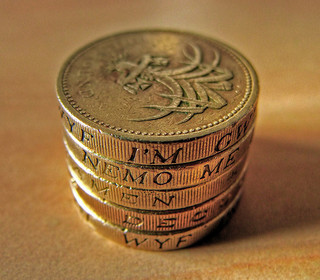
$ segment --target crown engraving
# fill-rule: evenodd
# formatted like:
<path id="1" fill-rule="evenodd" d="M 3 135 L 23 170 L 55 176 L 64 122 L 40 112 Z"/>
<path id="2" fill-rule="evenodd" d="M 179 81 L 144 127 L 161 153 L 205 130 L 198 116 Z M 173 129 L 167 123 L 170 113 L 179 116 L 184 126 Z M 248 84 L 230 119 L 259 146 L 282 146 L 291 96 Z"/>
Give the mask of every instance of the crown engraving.
<path id="1" fill-rule="evenodd" d="M 188 44 L 192 51 L 188 53 L 186 48 L 182 50 L 185 60 L 180 67 L 173 69 L 168 68 L 170 61 L 167 57 L 155 56 L 148 54 L 143 55 L 138 62 L 126 61 L 118 61 L 115 66 L 115 70 L 120 73 L 117 81 L 128 93 L 133 94 L 146 90 L 154 84 L 159 83 L 168 88 L 170 93 L 156 93 L 160 96 L 171 100 L 170 104 L 166 106 L 158 105 L 148 105 L 143 108 L 150 108 L 159 110 L 159 113 L 149 117 L 133 119 L 133 121 L 149 121 L 163 118 L 173 113 L 180 113 L 186 115 L 179 123 L 184 123 L 191 119 L 194 115 L 203 113 L 207 108 L 216 109 L 220 109 L 227 105 L 227 101 L 217 92 L 222 91 L 232 91 L 233 85 L 230 81 L 233 77 L 233 73 L 229 70 L 220 66 L 220 53 L 214 49 L 214 59 L 210 64 L 202 62 L 203 56 L 201 49 L 197 46 L 193 44 Z"/>

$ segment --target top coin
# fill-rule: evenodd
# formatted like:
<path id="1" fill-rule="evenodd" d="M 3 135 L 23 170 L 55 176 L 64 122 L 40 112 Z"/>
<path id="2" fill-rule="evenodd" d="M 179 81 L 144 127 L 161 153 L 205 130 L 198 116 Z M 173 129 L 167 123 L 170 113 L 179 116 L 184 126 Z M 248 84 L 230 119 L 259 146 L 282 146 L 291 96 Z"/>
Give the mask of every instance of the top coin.
<path id="1" fill-rule="evenodd" d="M 97 133 L 122 140 L 159 143 L 177 142 L 195 139 L 232 127 L 254 110 L 257 101 L 258 87 L 256 75 L 248 61 L 236 51 L 225 45 L 212 39 L 190 33 L 162 30 L 144 30 L 113 35 L 94 42 L 81 49 L 68 59 L 60 73 L 57 86 L 58 96 L 63 111 L 75 122 L 79 122 L 81 127 L 93 128 Z M 80 140 L 93 138 L 92 131 L 90 137 L 83 132 Z M 69 128 L 72 133 L 72 124 L 69 120 Z"/>

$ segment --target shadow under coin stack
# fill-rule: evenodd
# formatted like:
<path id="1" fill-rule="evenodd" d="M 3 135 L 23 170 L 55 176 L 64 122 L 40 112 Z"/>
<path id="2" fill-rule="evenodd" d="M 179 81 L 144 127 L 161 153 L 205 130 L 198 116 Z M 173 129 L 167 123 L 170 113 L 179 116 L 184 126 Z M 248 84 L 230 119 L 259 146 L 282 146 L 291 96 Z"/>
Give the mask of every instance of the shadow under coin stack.
<path id="1" fill-rule="evenodd" d="M 246 169 L 246 161 L 254 127 L 258 91 L 257 78 L 250 64 L 237 52 L 220 42 L 194 34 L 174 31 L 146 30 L 119 34 L 107 37 L 88 45 L 77 52 L 65 63 L 59 75 L 57 88 L 64 131 L 64 141 L 67 151 L 67 160 L 71 178 L 71 188 L 75 199 L 85 217 L 99 231 L 112 240 L 130 247 L 149 250 L 173 250 L 191 245 L 220 225 L 236 205 L 242 191 L 241 187 Z"/>

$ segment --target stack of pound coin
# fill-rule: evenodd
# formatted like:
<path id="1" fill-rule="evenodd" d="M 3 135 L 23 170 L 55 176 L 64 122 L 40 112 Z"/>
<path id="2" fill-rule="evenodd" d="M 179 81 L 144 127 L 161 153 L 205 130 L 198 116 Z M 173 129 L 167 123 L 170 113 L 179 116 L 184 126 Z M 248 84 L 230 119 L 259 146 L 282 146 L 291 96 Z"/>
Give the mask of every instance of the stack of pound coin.
<path id="1" fill-rule="evenodd" d="M 68 59 L 62 68 L 58 80 L 57 91 L 64 132 L 64 142 L 67 152 L 67 165 L 71 176 L 70 185 L 76 202 L 85 218 L 100 232 L 112 240 L 129 247 L 148 250 L 172 250 L 189 246 L 220 226 L 232 212 L 240 198 L 247 165 L 248 150 L 252 139 L 256 114 L 258 87 L 257 77 L 252 67 L 246 59 L 236 51 L 218 41 L 191 33 L 163 30 L 141 30 L 108 36 L 85 46 Z"/>

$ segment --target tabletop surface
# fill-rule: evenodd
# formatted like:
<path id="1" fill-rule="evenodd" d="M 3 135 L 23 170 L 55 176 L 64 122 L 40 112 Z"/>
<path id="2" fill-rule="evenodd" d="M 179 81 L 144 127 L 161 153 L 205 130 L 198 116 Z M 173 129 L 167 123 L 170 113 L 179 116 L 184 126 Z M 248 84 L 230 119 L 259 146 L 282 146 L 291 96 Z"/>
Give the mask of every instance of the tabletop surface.
<path id="1" fill-rule="evenodd" d="M 1 0 L 0 5 L 0 62 L 0 90 L 1 98 L 0 109 L 1 177 L 0 198 L 0 279 L 320 279 L 320 81 L 320 1 L 141 1 L 81 1 L 77 0 L 41 1 L 17 1 Z M 230 223 L 216 236 L 209 236 L 201 242 L 189 248 L 171 252 L 148 252 L 125 248 L 102 237 L 81 220 L 69 189 L 64 147 L 62 141 L 62 131 L 55 92 L 56 77 L 61 65 L 70 54 L 83 45 L 100 37 L 117 32 L 145 28 L 170 28 L 187 30 L 215 38 L 233 46 L 246 56 L 256 68 L 260 81 L 259 113 L 249 158 L 250 163 L 244 187 L 245 191 L 238 209 Z"/>

